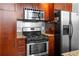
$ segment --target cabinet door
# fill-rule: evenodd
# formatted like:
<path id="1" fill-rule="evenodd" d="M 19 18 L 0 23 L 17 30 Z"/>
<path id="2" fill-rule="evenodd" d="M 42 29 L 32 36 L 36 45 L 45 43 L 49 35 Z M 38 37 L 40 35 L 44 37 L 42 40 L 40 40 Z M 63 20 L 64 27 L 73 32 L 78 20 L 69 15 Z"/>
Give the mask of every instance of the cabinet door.
<path id="1" fill-rule="evenodd" d="M 16 38 L 16 15 L 15 11 L 4 11 L 3 9 L 2 14 L 2 20 L 1 18 L 2 22 L 1 20 L 2 24 L 2 28 L 1 26 L 2 31 L 1 35 L 2 35 L 1 41 L 2 39 L 1 43 L 2 41 L 2 55 L 8 56 L 6 55 L 10 56 L 11 55 L 12 56 L 16 54 L 15 51 L 16 53 L 16 40 L 15 42 Z"/>
<path id="2" fill-rule="evenodd" d="M 72 3 L 54 3 L 54 9 L 60 10 L 71 11 L 72 11 Z"/>
<path id="3" fill-rule="evenodd" d="M 1 37 L 2 37 L 1 32 L 2 32 L 1 29 L 2 21 L 1 23 L 2 19 L 2 11 L 0 11 L 0 57 L 2 52 L 1 50 L 2 50 L 1 44 L 2 46 Z"/>
<path id="4" fill-rule="evenodd" d="M 33 8 L 33 7 L 32 3 L 17 3 L 16 6 L 17 15 L 17 19 L 23 19 L 24 15 L 24 10 L 23 12 L 24 8 Z"/>
<path id="5" fill-rule="evenodd" d="M 13 3 L 0 3 L 0 10 L 4 10 L 13 11 L 17 10 L 15 8 L 15 4 Z"/>
<path id="6" fill-rule="evenodd" d="M 16 12 L 17 16 L 16 14 L 17 18 L 18 19 L 23 19 L 23 8 L 24 4 L 22 3 L 17 3 L 16 6 Z"/>
<path id="7" fill-rule="evenodd" d="M 54 5 L 55 4 L 51 3 L 49 5 L 49 20 L 52 21 L 54 20 Z"/>
<path id="8" fill-rule="evenodd" d="M 17 44 L 17 55 L 20 56 L 25 56 L 26 54 L 26 47 L 25 43 L 26 45 L 25 40 L 27 38 L 16 38 L 18 39 Z"/>
<path id="9" fill-rule="evenodd" d="M 33 3 L 24 3 L 23 6 L 24 4 L 23 8 L 33 8 Z"/>
<path id="10" fill-rule="evenodd" d="M 47 22 L 49 19 L 49 4 L 45 3 L 41 3 L 39 7 L 40 9 L 44 11 L 44 18 Z"/>
<path id="11" fill-rule="evenodd" d="M 32 6 L 34 9 L 40 10 L 39 5 L 40 7 L 40 3 L 33 3 Z"/>
<path id="12" fill-rule="evenodd" d="M 65 8 L 65 4 L 63 3 L 54 3 L 54 9 L 60 10 L 64 10 Z"/>
<path id="13" fill-rule="evenodd" d="M 70 11 L 71 13 L 72 9 L 72 3 L 65 3 L 65 9 L 66 11 Z"/>
<path id="14" fill-rule="evenodd" d="M 48 37 L 49 39 L 48 38 L 49 43 L 48 54 L 49 56 L 53 56 L 54 54 L 54 36 L 50 36 Z"/>

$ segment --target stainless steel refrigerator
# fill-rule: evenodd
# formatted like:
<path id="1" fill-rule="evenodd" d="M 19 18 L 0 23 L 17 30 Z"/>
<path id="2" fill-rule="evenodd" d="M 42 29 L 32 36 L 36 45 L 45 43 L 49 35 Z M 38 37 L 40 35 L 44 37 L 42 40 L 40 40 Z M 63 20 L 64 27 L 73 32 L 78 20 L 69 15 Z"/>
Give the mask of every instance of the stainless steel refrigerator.
<path id="1" fill-rule="evenodd" d="M 60 11 L 60 16 L 61 14 L 60 18 L 61 22 L 61 53 L 72 51 L 77 50 L 79 50 L 79 13 L 70 12 L 64 11 Z"/>

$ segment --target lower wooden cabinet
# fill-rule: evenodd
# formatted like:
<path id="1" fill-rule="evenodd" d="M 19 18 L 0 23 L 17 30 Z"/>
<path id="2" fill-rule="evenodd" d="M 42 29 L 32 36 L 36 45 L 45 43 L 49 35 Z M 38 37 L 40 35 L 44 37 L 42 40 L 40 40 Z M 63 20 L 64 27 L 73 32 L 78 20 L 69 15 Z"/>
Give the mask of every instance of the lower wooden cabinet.
<path id="1" fill-rule="evenodd" d="M 50 56 L 54 56 L 54 36 L 48 36 L 49 40 L 48 38 L 49 43 L 48 54 Z"/>
<path id="2" fill-rule="evenodd" d="M 18 38 L 17 45 L 17 51 L 16 55 L 19 56 L 25 56 L 26 54 L 26 47 L 25 42 L 25 38 Z"/>

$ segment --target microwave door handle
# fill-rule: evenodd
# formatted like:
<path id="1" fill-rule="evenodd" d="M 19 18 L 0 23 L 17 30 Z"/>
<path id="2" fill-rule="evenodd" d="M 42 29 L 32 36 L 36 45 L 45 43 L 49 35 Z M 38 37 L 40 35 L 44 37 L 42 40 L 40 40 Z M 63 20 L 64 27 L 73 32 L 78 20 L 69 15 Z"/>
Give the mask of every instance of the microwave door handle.
<path id="1" fill-rule="evenodd" d="M 37 13 L 38 15 L 38 12 L 31 12 L 33 13 Z"/>
<path id="2" fill-rule="evenodd" d="M 40 19 L 40 12 L 38 15 L 39 21 Z"/>
<path id="3" fill-rule="evenodd" d="M 43 13 L 39 13 L 38 15 L 39 19 L 42 18 L 43 18 Z"/>

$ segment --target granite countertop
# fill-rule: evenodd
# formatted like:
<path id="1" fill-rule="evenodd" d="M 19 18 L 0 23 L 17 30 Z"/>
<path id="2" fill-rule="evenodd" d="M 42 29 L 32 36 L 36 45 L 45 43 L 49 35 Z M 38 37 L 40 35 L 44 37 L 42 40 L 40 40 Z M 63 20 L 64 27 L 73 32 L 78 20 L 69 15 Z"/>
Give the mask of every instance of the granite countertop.
<path id="1" fill-rule="evenodd" d="M 50 34 L 42 32 L 43 35 L 50 36 L 54 36 L 54 34 Z"/>
<path id="2" fill-rule="evenodd" d="M 68 52 L 61 54 L 64 56 L 79 56 L 79 50 L 75 50 L 75 51 Z"/>
<path id="3" fill-rule="evenodd" d="M 42 32 L 43 35 L 48 36 L 54 36 L 54 34 L 50 34 Z M 25 36 L 21 35 L 17 35 L 17 38 L 27 38 Z"/>
<path id="4" fill-rule="evenodd" d="M 17 35 L 17 38 L 27 38 L 25 36 L 21 36 Z"/>

